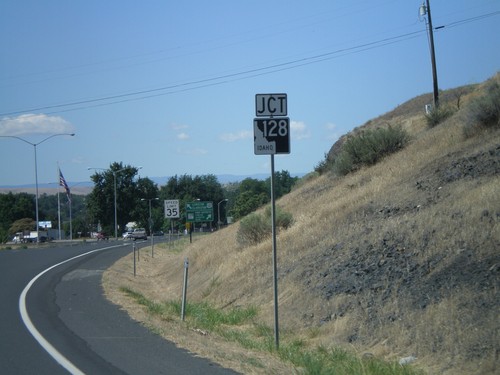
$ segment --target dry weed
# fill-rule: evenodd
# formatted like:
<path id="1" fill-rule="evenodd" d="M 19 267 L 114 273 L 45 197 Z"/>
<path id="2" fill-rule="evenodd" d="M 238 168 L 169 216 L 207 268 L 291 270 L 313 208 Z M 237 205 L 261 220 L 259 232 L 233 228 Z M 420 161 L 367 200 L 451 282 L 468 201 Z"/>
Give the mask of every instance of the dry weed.
<path id="1" fill-rule="evenodd" d="M 498 284 L 500 236 L 500 176 L 494 169 L 482 169 L 480 156 L 500 145 L 500 133 L 490 133 L 467 139 L 463 138 L 458 114 L 436 127 L 427 130 L 423 115 L 406 117 L 401 114 L 389 121 L 400 122 L 414 137 L 407 149 L 385 158 L 381 163 L 341 178 L 326 174 L 309 180 L 278 201 L 278 205 L 295 216 L 293 226 L 279 234 L 277 243 L 279 280 L 280 320 L 283 330 L 300 338 L 309 346 L 340 346 L 353 348 L 361 354 L 368 352 L 390 359 L 413 355 L 418 356 L 418 365 L 433 373 L 456 374 L 484 373 L 493 374 L 498 363 L 498 302 L 500 288 Z M 237 223 L 211 235 L 198 237 L 178 255 L 164 249 L 155 251 L 155 259 L 141 258 L 137 277 L 131 276 L 131 256 L 125 257 L 106 272 L 104 284 L 113 301 L 130 309 L 132 315 L 147 321 L 141 312 L 116 291 L 121 286 L 137 289 L 153 300 L 180 300 L 184 258 L 190 258 L 188 299 L 211 302 L 222 309 L 231 306 L 259 306 L 259 323 L 272 327 L 273 313 L 272 246 L 270 239 L 255 246 L 241 248 L 236 241 Z M 221 354 L 228 346 L 217 340 L 197 344 L 182 337 L 185 333 L 169 326 L 165 331 L 173 330 L 174 341 L 195 351 L 248 373 L 265 371 L 234 363 L 240 361 L 248 363 L 236 349 L 226 358 Z M 278 370 L 284 370 L 267 357 L 258 361 Z M 345 289 L 338 289 L 343 277 L 347 280 Z"/>

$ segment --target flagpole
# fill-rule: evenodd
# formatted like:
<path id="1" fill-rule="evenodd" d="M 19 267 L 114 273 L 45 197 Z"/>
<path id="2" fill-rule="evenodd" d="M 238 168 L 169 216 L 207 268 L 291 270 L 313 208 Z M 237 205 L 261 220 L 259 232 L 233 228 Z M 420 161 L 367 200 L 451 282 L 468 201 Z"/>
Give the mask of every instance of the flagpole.
<path id="1" fill-rule="evenodd" d="M 59 240 L 61 240 L 61 218 L 60 201 L 60 188 L 58 188 L 57 196 L 58 204 L 58 230 Z"/>
<path id="2" fill-rule="evenodd" d="M 72 223 L 72 203 L 71 194 L 70 192 L 68 197 L 69 199 L 69 211 L 70 229 L 70 238 L 71 242 L 73 240 Z"/>
<path id="3" fill-rule="evenodd" d="M 59 240 L 61 240 L 61 219 L 60 200 L 60 182 L 58 184 L 57 196 L 58 206 L 58 232 Z M 58 162 L 57 165 L 57 181 L 60 181 L 60 174 L 59 176 L 60 170 Z"/>
<path id="4" fill-rule="evenodd" d="M 74 239 L 73 238 L 72 233 L 72 214 L 71 193 L 66 181 L 63 176 L 61 171 L 59 167 L 58 169 L 59 175 L 59 180 L 60 186 L 64 186 L 67 195 L 69 207 L 70 230 L 70 240 Z"/>

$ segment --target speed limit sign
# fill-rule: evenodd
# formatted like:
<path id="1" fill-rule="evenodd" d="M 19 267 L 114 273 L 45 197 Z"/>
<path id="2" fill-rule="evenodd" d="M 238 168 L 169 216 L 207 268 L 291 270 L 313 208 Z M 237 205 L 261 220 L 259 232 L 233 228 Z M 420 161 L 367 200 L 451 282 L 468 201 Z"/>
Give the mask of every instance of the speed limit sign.
<path id="1" fill-rule="evenodd" d="M 179 204 L 179 200 L 164 200 L 164 204 L 165 218 L 178 218 L 180 217 Z"/>

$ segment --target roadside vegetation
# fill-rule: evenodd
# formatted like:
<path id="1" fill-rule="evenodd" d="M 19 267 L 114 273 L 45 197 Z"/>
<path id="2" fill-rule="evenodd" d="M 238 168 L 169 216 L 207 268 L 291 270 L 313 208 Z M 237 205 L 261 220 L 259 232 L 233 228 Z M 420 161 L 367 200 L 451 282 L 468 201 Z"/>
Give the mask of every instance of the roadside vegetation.
<path id="1" fill-rule="evenodd" d="M 272 233 L 271 208 L 269 205 L 263 213 L 251 213 L 240 220 L 237 236 L 237 242 L 243 247 L 254 245 L 256 245 L 261 242 L 270 237 Z M 276 205 L 275 215 L 276 213 L 275 223 L 277 232 L 280 230 L 287 230 L 293 223 L 293 216 L 290 212 L 286 212 Z"/>
<path id="2" fill-rule="evenodd" d="M 338 348 L 329 349 L 324 347 L 309 348 L 305 340 L 295 338 L 290 334 L 285 334 L 285 339 L 277 350 L 275 346 L 273 329 L 255 321 L 258 311 L 256 307 L 221 309 L 204 302 L 187 303 L 184 325 L 186 329 L 195 331 L 204 336 L 215 334 L 245 349 L 268 352 L 291 364 L 295 367 L 302 369 L 304 374 L 373 375 L 416 375 L 422 373 L 409 367 L 389 362 L 370 356 L 362 358 L 346 350 Z M 128 288 L 123 287 L 119 289 L 126 295 L 145 308 L 150 315 L 158 317 L 162 320 L 172 322 L 178 320 L 181 313 L 181 303 L 177 301 L 157 302 L 150 300 L 140 293 Z"/>
<path id="3" fill-rule="evenodd" d="M 132 276 L 130 256 L 125 257 L 104 273 L 103 283 L 108 297 L 125 308 L 136 319 L 178 345 L 245 374 L 293 373 L 316 374 L 416 374 L 420 373 L 449 375 L 496 374 L 499 367 L 500 255 L 498 251 L 500 240 L 500 130 L 494 116 L 481 120 L 485 105 L 494 112 L 500 74 L 485 83 L 441 92 L 441 104 L 454 107 L 453 114 L 435 126 L 429 127 L 423 107 L 432 100 L 430 94 L 418 97 L 369 122 L 340 139 L 325 157 L 323 168 L 307 176 L 278 200 L 277 205 L 293 219 L 287 229 L 279 231 L 277 241 L 281 343 L 278 351 L 272 345 L 273 310 L 272 241 L 266 235 L 242 246 L 239 234 L 248 219 L 255 226 L 266 217 L 266 207 L 258 209 L 251 220 L 246 217 L 216 233 L 201 237 L 175 252 L 160 248 L 153 260 L 146 255 L 141 258 L 136 277 Z M 362 141 L 373 137 L 377 129 L 399 129 L 406 142 L 395 152 L 379 152 L 376 162 L 358 164 L 346 174 L 336 173 L 332 168 L 347 141 L 361 134 Z M 202 306 L 220 313 L 247 312 L 246 317 L 234 325 L 226 322 L 205 329 L 189 312 L 186 323 L 181 323 L 177 309 L 163 319 L 137 302 L 137 296 L 166 306 L 180 299 L 184 258 L 189 258 L 188 303 L 195 312 Z"/>
<path id="4" fill-rule="evenodd" d="M 376 164 L 384 157 L 400 150 L 408 143 L 409 137 L 405 131 L 400 127 L 389 127 L 380 128 L 373 130 L 370 129 L 361 131 L 359 134 L 349 137 L 342 146 L 342 150 L 338 156 L 333 162 L 332 168 L 333 172 L 340 176 L 346 175 L 365 166 L 370 166 Z"/>

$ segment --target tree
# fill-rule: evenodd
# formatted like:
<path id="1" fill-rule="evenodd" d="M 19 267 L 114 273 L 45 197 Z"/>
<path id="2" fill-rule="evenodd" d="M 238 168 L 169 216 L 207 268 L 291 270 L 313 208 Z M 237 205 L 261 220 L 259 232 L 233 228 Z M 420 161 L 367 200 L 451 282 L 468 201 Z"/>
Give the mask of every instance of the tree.
<path id="1" fill-rule="evenodd" d="M 163 223 L 163 219 L 158 214 L 158 205 L 155 199 L 159 197 L 159 190 L 156 184 L 148 178 L 140 178 L 137 183 L 137 194 L 138 203 L 134 212 L 133 211 L 133 216 L 137 218 L 138 226 L 150 229 L 149 220 L 149 200 L 151 200 L 151 211 L 153 222 L 152 231 L 160 229 Z"/>
<path id="2" fill-rule="evenodd" d="M 275 172 L 274 177 L 274 182 L 275 198 L 277 199 L 287 194 L 291 191 L 293 186 L 299 179 L 298 177 L 291 177 L 288 171 L 283 170 L 280 172 Z M 269 177 L 266 181 L 266 185 L 270 192 L 271 184 L 271 178 Z"/>
<path id="3" fill-rule="evenodd" d="M 176 220 L 178 229 L 181 229 L 186 221 L 185 207 L 187 202 L 196 201 L 196 200 L 213 202 L 214 206 L 214 222 L 218 221 L 218 213 L 216 207 L 217 203 L 224 199 L 224 192 L 220 184 L 214 175 L 210 175 L 196 176 L 186 175 L 170 177 L 166 185 L 162 186 L 160 190 L 160 196 L 161 200 L 170 200 L 174 199 L 179 200 L 180 215 L 180 219 Z M 170 222 L 165 222 L 165 229 L 169 229 Z"/>
<path id="4" fill-rule="evenodd" d="M 16 220 L 29 217 L 35 218 L 35 204 L 34 195 L 23 193 L 14 194 L 10 192 L 6 194 L 0 194 L 0 227 L 6 229 Z"/>
<path id="5" fill-rule="evenodd" d="M 239 219 L 251 213 L 263 205 L 269 202 L 269 196 L 265 193 L 256 193 L 252 191 L 241 191 L 236 200 L 231 210 L 231 214 L 236 218 L 234 219 Z"/>
<path id="6" fill-rule="evenodd" d="M 36 226 L 35 220 L 34 220 L 30 218 L 23 218 L 18 220 L 17 220 L 13 223 L 9 229 L 9 232 L 12 234 L 19 232 L 30 231 L 34 230 Z"/>
<path id="7" fill-rule="evenodd" d="M 48 195 L 45 193 L 39 196 L 39 213 L 40 221 L 50 221 L 53 223 L 57 223 L 58 219 L 58 208 L 57 195 Z"/>
<path id="8" fill-rule="evenodd" d="M 141 194 L 145 191 L 151 191 L 151 184 L 149 179 L 140 179 L 137 181 L 134 179 L 139 169 L 129 165 L 125 166 L 121 163 L 115 162 L 111 164 L 109 169 L 101 172 L 96 172 L 91 178 L 95 185 L 91 193 L 89 194 L 87 206 L 94 224 L 100 223 L 106 232 L 110 233 L 114 233 L 115 209 L 115 182 L 116 184 L 116 207 L 118 228 L 123 229 L 128 222 L 137 220 L 138 221 L 142 218 L 137 216 L 141 213 L 140 202 Z"/>
<path id="9" fill-rule="evenodd" d="M 231 207 L 231 214 L 237 219 L 241 218 L 256 210 L 257 208 L 270 201 L 270 192 L 264 181 L 250 178 L 246 178 L 239 184 L 238 195 L 234 203 Z"/>
<path id="10" fill-rule="evenodd" d="M 239 219 L 249 214 L 270 201 L 271 197 L 271 178 L 269 177 L 264 181 L 251 178 L 247 178 L 239 183 L 234 183 L 227 185 L 225 194 L 230 200 L 228 210 L 235 219 Z M 290 192 L 293 186 L 299 179 L 298 177 L 291 177 L 288 171 L 284 171 L 274 173 L 274 186 L 275 198 L 277 199 Z"/>
<path id="11" fill-rule="evenodd" d="M 34 195 L 23 193 L 14 194 L 10 192 L 6 194 L 0 194 L 0 242 L 4 243 L 4 242 L 8 241 L 10 234 L 15 233 L 10 230 L 11 225 L 17 220 L 24 218 L 35 218 L 35 204 Z"/>

